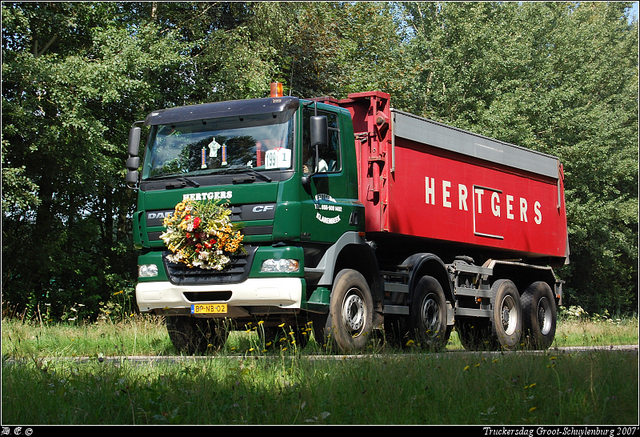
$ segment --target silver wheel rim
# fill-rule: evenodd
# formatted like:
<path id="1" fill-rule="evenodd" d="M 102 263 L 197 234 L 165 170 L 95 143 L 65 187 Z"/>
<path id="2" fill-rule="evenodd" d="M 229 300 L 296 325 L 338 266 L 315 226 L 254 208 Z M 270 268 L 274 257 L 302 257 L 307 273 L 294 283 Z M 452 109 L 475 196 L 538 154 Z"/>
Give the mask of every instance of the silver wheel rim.
<path id="1" fill-rule="evenodd" d="M 428 296 L 423 302 L 421 308 L 421 320 L 427 334 L 431 336 L 436 335 L 439 327 L 439 309 L 438 304 L 432 297 Z"/>
<path id="2" fill-rule="evenodd" d="M 537 310 L 537 316 L 540 329 L 542 335 L 547 335 L 550 333 L 552 326 L 552 316 L 549 299 L 543 297 L 538 301 Z"/>
<path id="3" fill-rule="evenodd" d="M 346 327 L 353 333 L 358 334 L 364 325 L 365 317 L 365 308 L 364 301 L 362 298 L 358 289 L 350 289 L 347 293 L 343 301 L 342 310 L 342 318 Z"/>
<path id="4" fill-rule="evenodd" d="M 515 300 L 512 295 L 508 295 L 503 297 L 500 308 L 501 322 L 504 331 L 506 335 L 511 335 L 516 332 L 518 316 L 517 313 L 517 308 Z"/>

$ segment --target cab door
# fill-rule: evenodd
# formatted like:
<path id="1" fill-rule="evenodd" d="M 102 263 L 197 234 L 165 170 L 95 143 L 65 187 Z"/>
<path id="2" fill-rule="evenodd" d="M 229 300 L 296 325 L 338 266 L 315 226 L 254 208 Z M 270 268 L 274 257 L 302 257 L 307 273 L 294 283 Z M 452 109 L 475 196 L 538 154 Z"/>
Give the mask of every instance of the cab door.
<path id="1" fill-rule="evenodd" d="M 346 231 L 364 229 L 364 216 L 360 217 L 356 209 L 363 209 L 357 198 L 357 186 L 353 185 L 357 179 L 351 178 L 349 169 L 346 164 L 349 160 L 345 148 L 349 146 L 353 149 L 353 141 L 343 137 L 343 130 L 350 131 L 345 125 L 351 119 L 341 114 L 341 108 L 328 105 L 319 104 L 306 106 L 302 110 L 302 149 L 300 165 L 303 175 L 308 179 L 301 186 L 301 241 L 332 244 L 336 242 Z M 310 119 L 315 115 L 327 117 L 328 131 L 327 144 L 318 147 L 317 157 L 315 147 L 310 146 Z"/>

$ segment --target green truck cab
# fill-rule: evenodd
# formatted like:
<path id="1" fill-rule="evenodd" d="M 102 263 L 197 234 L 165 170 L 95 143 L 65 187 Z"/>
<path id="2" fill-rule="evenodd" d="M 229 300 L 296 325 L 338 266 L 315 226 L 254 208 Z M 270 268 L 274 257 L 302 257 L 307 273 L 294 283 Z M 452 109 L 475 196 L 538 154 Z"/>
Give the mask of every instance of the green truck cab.
<path id="1" fill-rule="evenodd" d="M 337 275 L 344 269 L 367 270 L 376 269 L 375 257 L 364 239 L 364 206 L 358 199 L 358 180 L 353 127 L 348 109 L 283 95 L 267 98 L 202 104 L 154 111 L 143 121 L 136 122 L 130 133 L 127 183 L 138 191 L 137 209 L 133 218 L 134 245 L 139 251 L 136 296 L 140 311 L 165 315 L 170 336 L 177 348 L 191 353 L 203 351 L 215 338 L 222 342 L 231 328 L 243 329 L 250 322 L 261 321 L 268 333 L 285 323 L 289 327 L 305 326 L 310 320 L 315 323 L 317 337 L 330 325 L 330 293 Z M 242 224 L 244 255 L 237 257 L 222 271 L 193 268 L 166 260 L 168 251 L 160 236 L 164 232 L 163 219 L 173 213 L 175 206 L 184 199 L 227 203 L 233 222 Z M 346 346 L 372 328 L 374 317 L 373 305 L 382 302 L 356 296 L 347 302 L 352 315 L 345 334 Z M 143 154 L 139 152 L 141 124 L 148 127 L 148 140 Z M 366 288 L 377 289 L 377 284 L 371 280 Z"/>

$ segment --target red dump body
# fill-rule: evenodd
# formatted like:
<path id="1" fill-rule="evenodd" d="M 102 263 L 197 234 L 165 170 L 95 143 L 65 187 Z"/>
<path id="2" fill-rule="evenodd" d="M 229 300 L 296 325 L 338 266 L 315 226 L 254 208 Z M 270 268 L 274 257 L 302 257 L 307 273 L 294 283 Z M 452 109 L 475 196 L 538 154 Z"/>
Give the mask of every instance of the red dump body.
<path id="1" fill-rule="evenodd" d="M 502 258 L 546 258 L 550 264 L 560 264 L 568 260 L 568 245 L 562 167 L 557 158 L 438 123 L 390 108 L 390 95 L 380 92 L 350 94 L 348 99 L 334 102 L 352 112 L 359 166 L 359 199 L 365 205 L 367 233 L 403 234 L 439 242 L 453 243 L 478 250 L 499 252 Z"/>

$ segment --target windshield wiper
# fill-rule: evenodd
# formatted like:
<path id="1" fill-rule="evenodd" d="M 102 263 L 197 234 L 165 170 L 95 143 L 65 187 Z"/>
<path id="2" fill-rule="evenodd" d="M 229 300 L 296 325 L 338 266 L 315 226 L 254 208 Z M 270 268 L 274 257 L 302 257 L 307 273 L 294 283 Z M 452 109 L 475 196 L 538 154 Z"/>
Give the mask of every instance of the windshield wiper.
<path id="1" fill-rule="evenodd" d="M 182 181 L 194 187 L 199 187 L 200 185 L 200 184 L 192 179 L 185 177 L 179 177 L 181 178 L 177 178 L 177 180 Z"/>
<path id="2" fill-rule="evenodd" d="M 246 174 L 241 176 L 235 177 L 232 180 L 234 184 L 245 183 L 251 183 L 255 182 L 257 177 L 262 179 L 270 183 L 273 179 L 268 176 L 263 174 L 255 171 L 250 171 Z"/>
<path id="3" fill-rule="evenodd" d="M 200 185 L 199 183 L 189 178 L 185 177 L 177 177 L 175 181 L 168 182 L 164 187 L 172 189 L 177 188 L 181 188 L 185 187 L 189 185 L 193 187 L 199 187 Z M 172 176 L 166 176 L 162 177 L 157 177 L 153 179 L 164 179 Z"/>
<path id="4" fill-rule="evenodd" d="M 257 177 L 267 182 L 272 182 L 272 178 L 265 174 L 245 167 L 245 168 L 228 169 L 227 173 L 245 173 L 247 174 L 239 177 L 233 178 L 234 183 L 247 183 L 254 182 Z"/>
<path id="5" fill-rule="evenodd" d="M 272 182 L 272 178 L 267 175 L 254 170 L 250 171 L 247 173 L 258 177 L 259 177 L 268 182 Z"/>

